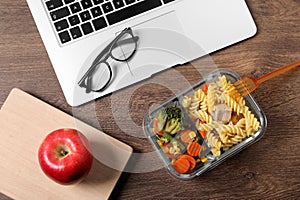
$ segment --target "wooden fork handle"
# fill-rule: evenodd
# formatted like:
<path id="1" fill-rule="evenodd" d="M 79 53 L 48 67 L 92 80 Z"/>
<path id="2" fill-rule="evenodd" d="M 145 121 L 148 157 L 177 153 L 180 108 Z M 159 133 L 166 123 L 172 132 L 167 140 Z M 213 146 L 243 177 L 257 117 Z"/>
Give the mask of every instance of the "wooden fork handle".
<path id="1" fill-rule="evenodd" d="M 297 61 L 286 66 L 280 68 L 271 72 L 256 79 L 257 83 L 260 84 L 270 79 L 286 72 L 296 67 L 300 66 L 300 60 L 298 61 Z"/>

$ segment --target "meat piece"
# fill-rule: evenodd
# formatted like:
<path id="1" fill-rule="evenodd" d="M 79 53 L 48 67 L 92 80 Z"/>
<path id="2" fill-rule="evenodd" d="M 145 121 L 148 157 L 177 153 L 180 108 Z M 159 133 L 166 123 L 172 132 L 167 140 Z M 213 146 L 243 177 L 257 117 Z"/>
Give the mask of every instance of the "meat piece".
<path id="1" fill-rule="evenodd" d="M 215 109 L 211 114 L 211 115 L 213 119 L 213 120 L 217 121 L 221 121 L 221 122 L 225 123 L 229 122 L 231 118 L 232 110 L 230 107 L 225 104 L 217 104 L 215 105 Z"/>

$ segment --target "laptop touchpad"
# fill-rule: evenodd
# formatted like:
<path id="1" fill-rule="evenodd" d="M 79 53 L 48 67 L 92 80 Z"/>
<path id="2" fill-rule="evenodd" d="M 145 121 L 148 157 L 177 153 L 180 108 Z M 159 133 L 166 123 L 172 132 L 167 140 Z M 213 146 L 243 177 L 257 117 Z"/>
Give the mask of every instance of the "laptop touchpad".
<path id="1" fill-rule="evenodd" d="M 199 46 L 188 38 L 176 14 L 176 10 L 146 21 L 140 24 L 138 24 L 132 27 L 134 34 L 139 37 L 137 49 L 133 57 L 128 62 L 128 67 L 131 72 L 130 76 L 134 76 L 135 80 L 139 80 L 150 77 L 151 75 L 176 65 L 188 62 L 202 51 L 203 51 Z"/>

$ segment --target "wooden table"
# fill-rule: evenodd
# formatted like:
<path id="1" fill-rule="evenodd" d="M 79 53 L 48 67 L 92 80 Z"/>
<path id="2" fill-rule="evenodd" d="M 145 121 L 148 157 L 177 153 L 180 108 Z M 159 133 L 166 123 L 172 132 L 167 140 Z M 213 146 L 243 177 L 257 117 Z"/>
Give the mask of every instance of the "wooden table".
<path id="1" fill-rule="evenodd" d="M 184 199 L 226 199 L 231 198 L 242 199 L 295 199 L 300 196 L 300 156 L 299 152 L 300 136 L 300 108 L 300 68 L 269 81 L 259 87 L 253 95 L 268 117 L 268 128 L 264 136 L 261 140 L 202 176 L 190 181 L 180 181 L 169 175 L 165 168 L 145 173 L 124 173 L 113 193 L 112 199 L 169 199 L 173 198 Z M 32 17 L 25 1 L 9 0 L 0 0 L 0 53 L 0 105 L 1 107 L 12 88 L 17 87 L 82 120 L 118 139 L 132 146 L 137 154 L 154 151 L 147 139 L 135 136 L 143 136 L 141 125 L 143 118 L 147 113 L 149 106 L 159 103 L 172 95 L 171 90 L 160 85 L 150 84 L 151 80 L 139 84 L 135 87 L 141 86 L 131 95 L 129 106 L 131 119 L 126 118 L 116 121 L 113 116 L 113 112 L 118 112 L 112 104 L 115 95 L 127 95 L 129 88 L 75 109 L 69 106 L 66 102 Z M 234 70 L 242 76 L 247 75 L 259 76 L 284 65 L 300 59 L 300 0 L 274 0 L 270 1 L 248 0 L 247 2 L 252 12 L 258 28 L 257 36 L 214 53 L 210 55 L 217 67 L 228 68 Z M 175 67 L 174 69 L 184 75 L 192 84 L 202 78 L 196 71 L 203 62 L 203 58 L 195 61 L 191 64 Z M 138 128 L 133 130 L 125 124 L 134 121 Z M 169 71 L 159 74 L 157 78 L 163 77 L 175 82 L 169 77 L 164 75 Z M 120 98 L 119 106 L 126 102 Z M 6 195 L 0 195 L 0 199 L 7 199 Z"/>

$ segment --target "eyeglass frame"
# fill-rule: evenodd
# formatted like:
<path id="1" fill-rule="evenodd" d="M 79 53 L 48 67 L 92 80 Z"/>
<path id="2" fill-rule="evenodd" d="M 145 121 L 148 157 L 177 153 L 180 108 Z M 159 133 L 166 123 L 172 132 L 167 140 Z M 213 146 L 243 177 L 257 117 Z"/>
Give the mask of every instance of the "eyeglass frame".
<path id="1" fill-rule="evenodd" d="M 104 90 L 108 85 L 111 81 L 112 77 L 112 71 L 111 67 L 107 61 L 108 58 L 110 57 L 117 61 L 121 62 L 125 62 L 131 59 L 132 57 L 135 53 L 137 49 L 137 42 L 139 38 L 138 36 L 134 36 L 133 33 L 132 29 L 129 27 L 127 27 L 108 44 L 98 55 L 94 60 L 91 66 L 87 71 L 82 77 L 78 83 L 80 87 L 82 87 L 86 88 L 86 93 L 90 93 L 91 91 L 96 92 L 100 92 Z M 91 87 L 91 81 L 93 76 L 92 76 L 94 72 L 98 65 L 100 65 L 102 63 L 106 64 L 109 70 L 109 78 L 106 84 L 102 87 L 100 89 L 94 90 Z M 124 59 L 124 60 L 114 57 L 112 53 L 112 50 L 120 45 L 125 44 L 129 42 L 129 40 L 133 40 L 135 45 L 134 49 L 130 56 L 129 57 Z M 119 42 L 123 42 L 122 43 L 118 44 L 118 40 L 124 35 L 127 33 L 130 34 L 132 38 L 119 41 Z M 87 83 L 85 83 L 86 79 L 87 77 Z M 106 56 L 103 58 L 101 57 Z"/>

